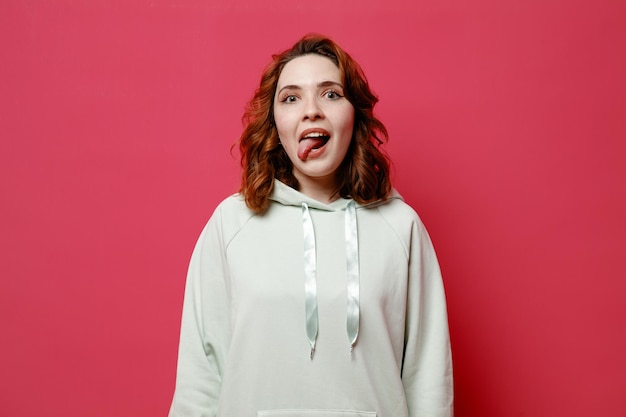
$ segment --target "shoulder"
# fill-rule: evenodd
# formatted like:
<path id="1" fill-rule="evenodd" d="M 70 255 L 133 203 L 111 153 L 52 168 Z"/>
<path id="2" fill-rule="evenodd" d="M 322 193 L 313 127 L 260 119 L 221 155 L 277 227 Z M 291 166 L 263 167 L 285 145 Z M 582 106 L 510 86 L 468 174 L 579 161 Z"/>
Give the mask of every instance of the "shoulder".
<path id="1" fill-rule="evenodd" d="M 215 213 L 229 213 L 234 212 L 243 214 L 248 212 L 252 214 L 254 213 L 248 209 L 245 203 L 244 199 L 242 195 L 238 193 L 229 196 L 224 199 L 220 202 L 216 208 Z"/>
<path id="2" fill-rule="evenodd" d="M 415 224 L 420 224 L 422 223 L 420 218 L 416 211 L 399 196 L 393 196 L 382 204 L 378 205 L 377 208 L 380 214 L 389 222 L 394 225 L 398 225 L 400 227 L 406 227 Z"/>
<path id="3" fill-rule="evenodd" d="M 243 198 L 240 194 L 234 194 L 221 201 L 217 206 L 204 229 L 204 233 L 217 233 L 221 235 L 223 242 L 227 244 L 245 225 L 248 221 L 257 215 L 247 207 Z"/>
<path id="4" fill-rule="evenodd" d="M 395 196 L 387 200 L 376 208 L 386 224 L 391 228 L 403 244 L 407 250 L 412 247 L 414 242 L 426 241 L 430 240 L 428 233 L 420 217 L 416 211 L 399 196 Z"/>

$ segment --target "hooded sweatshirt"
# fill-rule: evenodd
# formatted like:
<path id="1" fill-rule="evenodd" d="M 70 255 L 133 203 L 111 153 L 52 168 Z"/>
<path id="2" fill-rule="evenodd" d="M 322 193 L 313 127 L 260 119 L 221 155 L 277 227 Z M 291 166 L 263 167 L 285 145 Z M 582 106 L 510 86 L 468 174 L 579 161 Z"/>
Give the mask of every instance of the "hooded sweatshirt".
<path id="1" fill-rule="evenodd" d="M 225 199 L 217 208 L 197 241 L 188 270 L 182 319 L 176 386 L 169 417 L 452 417 L 452 369 L 444 289 L 433 246 L 420 219 L 394 190 L 387 200 L 364 206 L 344 198 L 325 205 L 275 180 L 270 207 L 261 215 L 248 210 L 240 194 Z"/>

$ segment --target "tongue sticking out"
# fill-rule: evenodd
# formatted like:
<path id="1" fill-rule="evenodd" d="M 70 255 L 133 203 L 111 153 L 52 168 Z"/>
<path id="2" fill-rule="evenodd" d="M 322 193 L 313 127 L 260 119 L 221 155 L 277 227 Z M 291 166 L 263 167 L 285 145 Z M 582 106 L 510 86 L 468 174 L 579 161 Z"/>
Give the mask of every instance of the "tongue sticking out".
<path id="1" fill-rule="evenodd" d="M 299 142 L 297 153 L 298 158 L 303 161 L 307 159 L 310 152 L 314 149 L 320 148 L 327 142 L 328 138 L 326 137 L 312 137 L 310 138 L 305 138 Z"/>

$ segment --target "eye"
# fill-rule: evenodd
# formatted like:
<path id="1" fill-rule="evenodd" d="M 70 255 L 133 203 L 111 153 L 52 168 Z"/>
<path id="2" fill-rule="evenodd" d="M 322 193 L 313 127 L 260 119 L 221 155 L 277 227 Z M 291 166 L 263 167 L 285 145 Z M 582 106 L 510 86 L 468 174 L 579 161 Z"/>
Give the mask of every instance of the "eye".
<path id="1" fill-rule="evenodd" d="M 334 90 L 326 90 L 328 91 L 324 92 L 324 97 L 325 97 L 332 100 L 336 100 L 342 97 L 344 97 L 338 92 Z"/>
<path id="2" fill-rule="evenodd" d="M 297 96 L 292 94 L 288 94 L 290 95 L 285 95 L 281 100 L 281 102 L 286 103 L 292 103 L 296 101 L 297 100 Z"/>

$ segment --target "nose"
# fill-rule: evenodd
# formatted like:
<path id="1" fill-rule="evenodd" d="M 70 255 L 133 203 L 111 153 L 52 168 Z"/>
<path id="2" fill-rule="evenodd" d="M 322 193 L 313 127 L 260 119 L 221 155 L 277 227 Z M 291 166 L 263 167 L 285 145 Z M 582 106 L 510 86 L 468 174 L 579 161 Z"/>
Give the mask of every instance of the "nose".
<path id="1" fill-rule="evenodd" d="M 313 96 L 305 100 L 305 105 L 303 113 L 303 120 L 316 120 L 324 118 L 324 114 L 319 102 L 318 103 L 317 97 Z"/>

